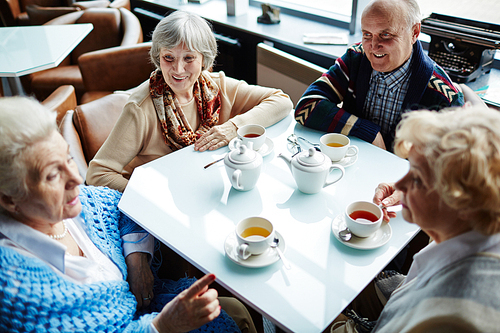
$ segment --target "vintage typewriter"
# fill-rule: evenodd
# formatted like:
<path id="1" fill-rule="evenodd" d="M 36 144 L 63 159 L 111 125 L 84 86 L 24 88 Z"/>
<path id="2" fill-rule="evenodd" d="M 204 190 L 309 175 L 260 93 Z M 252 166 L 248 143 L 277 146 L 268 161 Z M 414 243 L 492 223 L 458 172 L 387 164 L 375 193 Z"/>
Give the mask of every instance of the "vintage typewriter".
<path id="1" fill-rule="evenodd" d="M 484 73 L 488 73 L 492 67 L 494 59 L 495 51 L 500 48 L 500 25 L 493 24 L 469 20 L 440 14 L 432 13 L 429 17 L 422 20 L 421 31 L 431 36 L 428 55 L 442 67 L 449 75 L 452 80 L 459 83 L 466 83 L 474 80 Z"/>

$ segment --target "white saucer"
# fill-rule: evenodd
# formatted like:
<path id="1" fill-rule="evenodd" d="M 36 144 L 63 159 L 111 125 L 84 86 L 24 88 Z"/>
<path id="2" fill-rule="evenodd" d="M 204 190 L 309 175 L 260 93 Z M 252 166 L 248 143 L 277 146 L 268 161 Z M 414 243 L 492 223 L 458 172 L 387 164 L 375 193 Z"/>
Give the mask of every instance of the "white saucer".
<path id="1" fill-rule="evenodd" d="M 233 230 L 226 238 L 224 247 L 227 257 L 237 264 L 242 266 L 254 268 L 263 267 L 268 266 L 274 263 L 280 259 L 278 254 L 276 250 L 270 247 L 263 253 L 259 255 L 251 255 L 248 259 L 244 260 L 238 257 L 236 252 L 237 242 L 235 234 Z M 285 242 L 283 238 L 280 233 L 276 231 L 275 234 L 279 241 L 278 246 L 284 254 L 286 247 Z"/>
<path id="2" fill-rule="evenodd" d="M 272 140 L 268 137 L 267 136 L 265 142 L 257 152 L 263 157 L 267 156 L 268 155 L 272 152 L 274 148 L 274 144 Z M 234 138 L 229 142 L 228 147 L 230 150 L 234 150 L 236 148 L 235 145 L 237 138 Z"/>
<path id="3" fill-rule="evenodd" d="M 332 231 L 334 236 L 342 243 L 347 246 L 358 249 L 365 250 L 374 249 L 382 246 L 386 244 L 390 239 L 392 235 L 392 230 L 389 223 L 383 222 L 380 228 L 372 235 L 366 238 L 360 238 L 352 234 L 352 238 L 347 242 L 340 239 L 338 232 L 346 228 L 345 218 L 344 214 L 340 214 L 332 221 Z"/>
<path id="4" fill-rule="evenodd" d="M 358 158 L 358 154 L 356 154 L 356 155 L 348 157 L 345 157 L 339 161 L 332 162 L 332 164 L 339 164 L 345 168 L 346 167 L 348 167 L 352 165 L 356 162 Z"/>

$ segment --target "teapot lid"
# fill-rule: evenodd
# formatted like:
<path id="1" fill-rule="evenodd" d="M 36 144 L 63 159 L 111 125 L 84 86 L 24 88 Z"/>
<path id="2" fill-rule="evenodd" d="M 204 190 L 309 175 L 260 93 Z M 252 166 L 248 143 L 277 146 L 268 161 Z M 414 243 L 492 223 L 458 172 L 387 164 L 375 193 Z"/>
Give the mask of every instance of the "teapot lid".
<path id="1" fill-rule="evenodd" d="M 256 154 L 257 154 L 252 148 L 252 143 L 250 143 L 250 147 L 245 146 L 247 145 L 240 144 L 237 148 L 230 151 L 229 155 L 228 157 L 230 162 L 237 164 L 244 164 L 252 162 L 256 159 Z"/>
<path id="2" fill-rule="evenodd" d="M 297 157 L 297 159 L 300 164 L 304 166 L 310 167 L 322 165 L 325 161 L 325 155 L 322 153 L 317 151 L 315 148 L 312 147 L 308 149 L 308 151 L 301 152 Z"/>

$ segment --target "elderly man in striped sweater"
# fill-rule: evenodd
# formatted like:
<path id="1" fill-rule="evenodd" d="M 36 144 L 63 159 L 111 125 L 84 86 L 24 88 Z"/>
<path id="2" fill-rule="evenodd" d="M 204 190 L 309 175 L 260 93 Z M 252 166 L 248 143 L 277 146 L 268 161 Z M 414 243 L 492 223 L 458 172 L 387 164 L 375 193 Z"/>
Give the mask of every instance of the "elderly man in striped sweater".
<path id="1" fill-rule="evenodd" d="M 392 150 L 395 130 L 404 112 L 423 108 L 436 110 L 446 107 L 464 105 L 463 93 L 452 83 L 445 71 L 424 53 L 421 45 L 417 38 L 420 33 L 420 10 L 416 0 L 372 0 L 364 10 L 361 19 L 362 41 L 348 48 L 347 52 L 325 73 L 317 80 L 310 85 L 296 106 L 295 118 L 302 125 L 326 132 L 336 132 L 355 136 L 382 148 Z"/>

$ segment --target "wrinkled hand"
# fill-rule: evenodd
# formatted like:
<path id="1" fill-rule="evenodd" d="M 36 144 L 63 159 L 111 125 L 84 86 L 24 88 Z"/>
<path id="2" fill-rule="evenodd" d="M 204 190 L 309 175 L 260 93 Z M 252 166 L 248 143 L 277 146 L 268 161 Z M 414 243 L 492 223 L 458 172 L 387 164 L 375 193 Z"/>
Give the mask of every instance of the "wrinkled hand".
<path id="1" fill-rule="evenodd" d="M 149 253 L 135 252 L 128 255 L 125 260 L 126 260 L 128 275 L 128 280 L 131 292 L 133 293 L 137 301 L 137 308 L 140 309 L 149 306 L 151 300 L 154 296 L 153 292 L 154 278 L 149 263 Z M 148 300 L 144 300 L 144 298 L 149 298 Z"/>
<path id="2" fill-rule="evenodd" d="M 400 204 L 400 201 L 402 197 L 402 192 L 395 189 L 394 183 L 382 183 L 377 186 L 373 199 L 373 202 L 378 205 L 382 204 L 383 206 L 387 207 L 396 205 Z M 390 212 L 385 208 L 383 209 L 384 217 L 384 221 L 389 222 L 391 217 L 392 218 L 396 217 L 396 212 Z"/>
<path id="3" fill-rule="evenodd" d="M 463 92 L 465 104 L 462 106 L 465 108 L 471 107 L 480 106 L 487 108 L 487 106 L 483 99 L 476 94 L 471 88 L 464 84 L 458 84 L 454 83 L 454 85 Z"/>
<path id="4" fill-rule="evenodd" d="M 384 140 L 380 132 L 378 132 L 376 136 L 376 137 L 372 143 L 374 145 L 382 149 L 387 150 L 385 144 Z"/>
<path id="5" fill-rule="evenodd" d="M 187 332 L 197 328 L 211 321 L 219 316 L 221 309 L 217 298 L 219 293 L 214 289 L 208 289 L 208 286 L 217 279 L 214 274 L 207 274 L 196 282 L 189 288 L 183 291 L 170 302 L 165 305 L 161 312 L 153 319 L 153 323 L 160 333 L 181 332 Z"/>
<path id="6" fill-rule="evenodd" d="M 194 146 L 194 150 L 202 152 L 206 150 L 215 150 L 229 144 L 232 139 L 237 136 L 237 128 L 232 122 L 228 121 L 224 123 L 224 124 L 212 127 L 209 131 L 204 134 L 195 142 Z"/>

